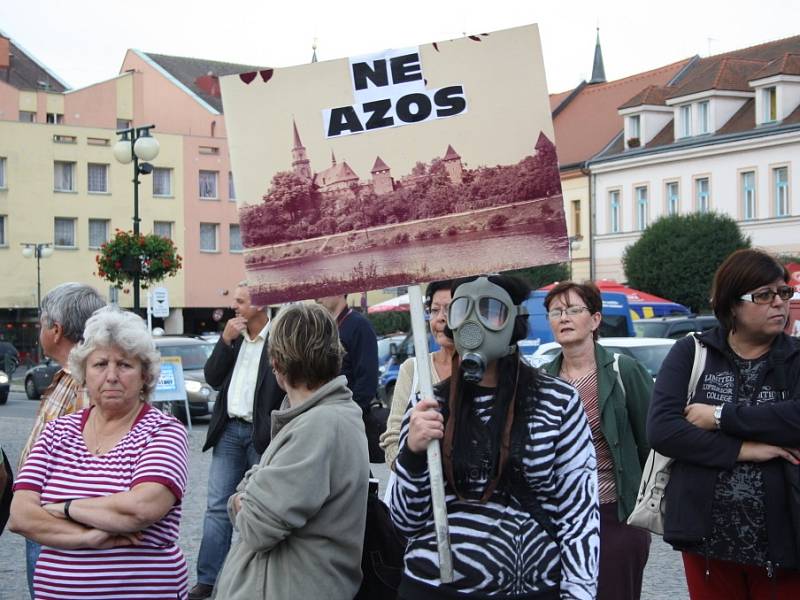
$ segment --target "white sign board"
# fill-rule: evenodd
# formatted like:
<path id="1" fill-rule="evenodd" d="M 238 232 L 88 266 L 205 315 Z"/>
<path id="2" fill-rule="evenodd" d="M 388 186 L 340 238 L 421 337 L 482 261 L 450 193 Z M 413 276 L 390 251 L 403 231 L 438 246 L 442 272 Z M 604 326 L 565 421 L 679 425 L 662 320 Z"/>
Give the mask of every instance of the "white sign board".
<path id="1" fill-rule="evenodd" d="M 151 313 L 153 317 L 162 318 L 167 318 L 169 315 L 170 305 L 169 307 L 168 289 L 161 287 L 152 289 L 152 298 Z"/>

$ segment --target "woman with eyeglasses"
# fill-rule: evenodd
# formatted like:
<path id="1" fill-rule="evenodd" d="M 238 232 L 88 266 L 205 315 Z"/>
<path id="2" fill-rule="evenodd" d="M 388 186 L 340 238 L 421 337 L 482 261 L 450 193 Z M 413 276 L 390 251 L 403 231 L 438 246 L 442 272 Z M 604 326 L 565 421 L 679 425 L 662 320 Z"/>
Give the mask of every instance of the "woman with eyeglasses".
<path id="1" fill-rule="evenodd" d="M 451 299 L 451 290 L 452 280 L 442 280 L 430 283 L 426 288 L 425 304 L 431 333 L 439 346 L 438 350 L 429 354 L 432 379 L 434 385 L 450 376 L 452 360 L 455 349 L 452 339 L 444 334 L 447 323 L 447 313 Z M 409 357 L 400 367 L 393 394 L 390 414 L 388 418 L 386 431 L 381 435 L 380 444 L 385 453 L 386 464 L 392 471 L 399 449 L 400 430 L 405 412 L 416 404 L 419 385 L 416 374 L 416 357 Z"/>
<path id="2" fill-rule="evenodd" d="M 798 487 L 798 463 L 800 440 L 800 343 L 783 332 L 788 318 L 788 302 L 793 293 L 786 268 L 770 255 L 757 249 L 737 250 L 722 263 L 714 277 L 711 304 L 721 326 L 696 336 L 707 351 L 706 361 L 691 402 L 687 407 L 687 389 L 695 353 L 695 342 L 687 338 L 678 341 L 665 359 L 655 386 L 647 427 L 649 439 L 654 449 L 675 459 L 666 493 L 664 540 L 682 552 L 690 599 L 786 600 L 800 598 L 800 555 L 798 551 Z"/>
<path id="3" fill-rule="evenodd" d="M 543 301 L 555 339 L 562 349 L 552 362 L 542 367 L 545 371 L 566 381 L 578 390 L 591 429 L 597 460 L 600 507 L 600 562 L 597 600 L 639 600 L 644 570 L 649 555 L 650 533 L 626 524 L 626 520 L 635 505 L 641 474 L 649 452 L 645 429 L 647 410 L 653 386 L 653 380 L 644 366 L 630 356 L 612 354 L 596 341 L 601 321 L 602 298 L 599 289 L 591 282 L 580 284 L 569 281 L 554 286 Z"/>

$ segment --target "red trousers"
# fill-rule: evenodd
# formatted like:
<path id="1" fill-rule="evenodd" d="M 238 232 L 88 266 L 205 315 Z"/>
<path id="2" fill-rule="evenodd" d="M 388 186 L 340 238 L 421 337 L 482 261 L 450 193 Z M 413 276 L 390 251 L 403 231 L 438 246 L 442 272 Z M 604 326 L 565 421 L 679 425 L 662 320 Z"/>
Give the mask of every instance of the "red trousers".
<path id="1" fill-rule="evenodd" d="M 707 559 L 701 555 L 684 552 L 682 553 L 690 600 L 800 600 L 800 572 L 780 569 L 774 571 L 772 578 L 768 577 L 766 568 L 747 565 L 713 559 Z M 705 576 L 707 567 L 710 575 Z"/>

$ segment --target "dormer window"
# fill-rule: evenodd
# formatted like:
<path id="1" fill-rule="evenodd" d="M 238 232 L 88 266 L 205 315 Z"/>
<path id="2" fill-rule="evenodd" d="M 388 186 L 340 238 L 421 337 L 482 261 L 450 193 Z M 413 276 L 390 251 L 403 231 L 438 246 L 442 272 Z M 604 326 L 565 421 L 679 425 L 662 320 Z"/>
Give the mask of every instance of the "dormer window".
<path id="1" fill-rule="evenodd" d="M 680 107 L 681 137 L 687 137 L 692 135 L 692 129 L 691 106 L 692 105 L 688 104 Z"/>
<path id="2" fill-rule="evenodd" d="M 710 133 L 710 105 L 709 101 L 703 101 L 698 103 L 698 134 Z"/>
<path id="3" fill-rule="evenodd" d="M 775 122 L 777 119 L 777 90 L 776 86 L 766 87 L 762 92 L 763 96 L 763 104 L 762 104 L 764 112 L 763 117 L 764 122 Z"/>

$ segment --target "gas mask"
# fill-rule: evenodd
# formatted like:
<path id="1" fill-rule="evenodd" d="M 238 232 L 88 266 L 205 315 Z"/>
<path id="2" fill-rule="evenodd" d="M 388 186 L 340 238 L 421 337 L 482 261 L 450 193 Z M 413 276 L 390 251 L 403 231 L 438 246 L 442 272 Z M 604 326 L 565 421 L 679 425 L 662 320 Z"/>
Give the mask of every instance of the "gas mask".
<path id="1" fill-rule="evenodd" d="M 489 363 L 515 352 L 515 347 L 511 342 L 516 316 L 528 314 L 523 306 L 516 306 L 507 291 L 482 276 L 475 280 L 459 286 L 450 304 L 448 316 L 448 326 L 452 331 L 454 343 L 461 360 L 461 367 L 465 381 L 476 383 L 480 382 Z"/>

